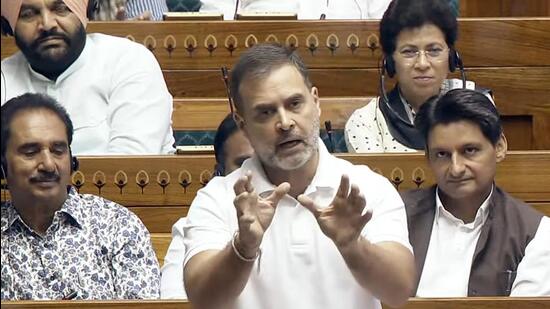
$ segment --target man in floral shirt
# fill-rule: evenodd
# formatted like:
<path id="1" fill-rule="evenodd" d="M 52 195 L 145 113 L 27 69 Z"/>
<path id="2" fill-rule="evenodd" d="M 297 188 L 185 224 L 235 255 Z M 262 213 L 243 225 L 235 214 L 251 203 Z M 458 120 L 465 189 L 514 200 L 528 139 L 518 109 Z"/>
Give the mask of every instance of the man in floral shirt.
<path id="1" fill-rule="evenodd" d="M 2 176 L 6 178 L 12 200 L 1 205 L 1 300 L 37 299 L 130 299 L 159 297 L 159 265 L 151 245 L 149 233 L 137 216 L 124 207 L 97 196 L 81 194 L 69 186 L 72 171 L 77 168 L 77 161 L 72 159 L 70 146 L 73 133 L 72 123 L 66 111 L 54 99 L 38 94 L 26 94 L 10 100 L 1 109 L 1 140 Z"/>

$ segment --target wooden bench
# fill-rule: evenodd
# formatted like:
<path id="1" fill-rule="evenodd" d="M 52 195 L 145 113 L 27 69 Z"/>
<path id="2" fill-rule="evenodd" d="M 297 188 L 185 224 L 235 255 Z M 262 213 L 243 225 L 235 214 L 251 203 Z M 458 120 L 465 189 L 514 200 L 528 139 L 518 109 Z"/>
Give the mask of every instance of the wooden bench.
<path id="1" fill-rule="evenodd" d="M 206 22 L 103 22 L 89 23 L 88 32 L 101 32 L 129 38 L 145 45 L 154 53 L 162 67 L 169 89 L 175 98 L 188 97 L 203 98 L 224 97 L 226 92 L 220 77 L 220 67 L 224 65 L 231 67 L 244 49 L 258 42 L 275 41 L 295 47 L 300 53 L 311 70 L 312 81 L 320 90 L 321 97 L 374 96 L 378 95 L 378 65 L 381 55 L 378 33 L 378 21 L 320 21 Z M 503 113 L 513 113 L 516 127 L 521 127 L 518 123 L 530 123 L 530 137 L 531 149 L 550 149 L 550 125 L 550 63 L 550 17 L 535 18 L 467 18 L 459 20 L 460 37 L 457 46 L 466 65 L 468 78 L 494 91 L 497 104 L 524 110 L 519 114 L 503 109 Z M 12 38 L 2 37 L 2 59 L 17 50 Z M 522 131 L 518 136 L 525 136 Z"/>
<path id="2" fill-rule="evenodd" d="M 550 297 L 533 298 L 535 297 L 523 298 L 493 297 L 483 297 L 473 298 L 433 298 L 429 299 L 411 298 L 407 304 L 401 309 L 515 309 L 519 308 L 524 309 L 546 309 L 550 304 Z M 28 301 L 2 302 L 2 308 L 9 309 L 34 309 L 73 308 L 77 307 L 83 309 L 147 309 L 151 308 L 164 309 L 188 309 L 192 308 L 192 304 L 186 301 L 168 300 L 121 300 L 119 301 Z M 383 305 L 383 309 L 390 309 L 391 307 Z"/>
<path id="3" fill-rule="evenodd" d="M 512 103 L 501 99 L 497 104 L 499 109 L 510 150 L 528 150 L 535 149 L 537 145 L 537 138 L 546 135 L 539 126 L 539 111 L 547 111 L 550 117 L 550 101 L 547 106 Z M 215 131 L 220 123 L 230 110 L 227 98 L 175 98 L 172 119 L 172 123 L 174 131 Z M 327 120 L 331 121 L 333 129 L 342 131 L 347 120 L 354 111 L 370 102 L 373 97 L 321 97 L 321 123 Z"/>

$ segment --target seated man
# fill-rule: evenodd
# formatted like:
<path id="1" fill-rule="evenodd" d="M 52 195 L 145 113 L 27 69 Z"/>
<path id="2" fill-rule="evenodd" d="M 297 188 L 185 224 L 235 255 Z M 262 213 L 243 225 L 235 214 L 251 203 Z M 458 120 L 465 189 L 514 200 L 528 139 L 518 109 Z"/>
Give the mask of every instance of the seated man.
<path id="1" fill-rule="evenodd" d="M 223 119 L 218 128 L 214 140 L 214 145 L 216 162 L 215 171 L 215 176 L 224 176 L 239 168 L 246 159 L 250 158 L 253 154 L 253 149 L 245 135 L 237 126 L 231 113 Z M 186 216 L 178 220 L 172 227 L 172 240 L 165 257 L 161 273 L 161 298 L 166 299 L 187 299 L 183 279 L 183 263 L 185 255 L 185 247 L 183 241 L 184 232 L 183 230 L 186 220 Z"/>
<path id="2" fill-rule="evenodd" d="M 120 20 L 163 20 L 163 14 L 168 11 L 167 0 L 89 0 L 91 4 L 94 1 L 94 13 L 93 20 L 101 20 L 105 21 Z"/>
<path id="3" fill-rule="evenodd" d="M 410 240 L 414 250 L 418 272 L 414 296 L 425 297 L 503 296 L 525 296 L 550 295 L 550 218 L 544 216 L 526 204 L 515 199 L 494 184 L 497 163 L 505 159 L 507 147 L 497 109 L 487 97 L 473 90 L 460 89 L 450 91 L 440 98 L 433 98 L 421 106 L 414 123 L 426 139 L 426 154 L 429 165 L 437 181 L 437 185 L 427 189 L 414 190 L 403 194 L 407 212 Z"/>
<path id="4" fill-rule="evenodd" d="M 330 154 L 319 137 L 319 117 L 321 112 L 317 88 L 312 86 L 302 59 L 295 53 L 280 45 L 258 44 L 243 53 L 232 71 L 230 92 L 235 103 L 237 124 L 245 132 L 255 152 L 255 156 L 245 161 L 241 167 L 225 177 L 215 177 L 198 193 L 191 206 L 184 229 L 186 254 L 184 262 L 184 277 L 187 293 L 195 308 L 381 308 L 379 300 L 393 306 L 404 304 L 411 290 L 414 274 L 413 258 L 408 240 L 404 206 L 395 189 L 388 181 L 365 166 L 355 166 Z"/>
<path id="5" fill-rule="evenodd" d="M 27 92 L 45 93 L 60 102 L 70 114 L 75 126 L 74 154 L 156 154 L 172 152 L 174 140 L 171 127 L 172 98 L 166 87 L 161 70 L 153 54 L 143 46 L 126 39 L 96 33 L 85 35 L 87 0 L 21 0 L 2 2 L 2 16 L 8 23 L 2 22 L 3 30 L 14 35 L 16 44 L 21 51 L 2 61 L 2 104 L 7 100 Z"/>
<path id="6" fill-rule="evenodd" d="M 73 125 L 66 111 L 54 100 L 42 94 L 26 94 L 9 100 L 1 109 L 1 145 L 2 175 L 7 178 L 11 200 L 1 204 L 1 245 L 2 275 L 1 300 L 74 299 L 130 299 L 159 297 L 159 266 L 151 244 L 149 233 L 137 216 L 124 207 L 100 197 L 86 194 L 79 194 L 70 186 L 71 172 L 77 168 L 76 158 L 72 158 L 70 145 L 73 137 Z"/>

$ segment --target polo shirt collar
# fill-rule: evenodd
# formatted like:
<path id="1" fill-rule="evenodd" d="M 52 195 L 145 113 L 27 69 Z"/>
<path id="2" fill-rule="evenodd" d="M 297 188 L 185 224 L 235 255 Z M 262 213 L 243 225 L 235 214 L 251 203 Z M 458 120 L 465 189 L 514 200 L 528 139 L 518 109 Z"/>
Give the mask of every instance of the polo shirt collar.
<path id="1" fill-rule="evenodd" d="M 341 173 L 336 166 L 337 159 L 330 154 L 321 138 L 318 138 L 318 145 L 319 159 L 316 172 L 310 184 L 306 189 L 305 194 L 313 192 L 317 190 L 336 190 L 340 183 Z M 268 180 L 264 169 L 258 156 L 254 155 L 251 159 L 245 161 L 241 169 L 244 173 L 249 170 L 252 172 L 252 183 L 257 193 L 261 196 L 265 196 L 272 192 L 276 187 Z"/>

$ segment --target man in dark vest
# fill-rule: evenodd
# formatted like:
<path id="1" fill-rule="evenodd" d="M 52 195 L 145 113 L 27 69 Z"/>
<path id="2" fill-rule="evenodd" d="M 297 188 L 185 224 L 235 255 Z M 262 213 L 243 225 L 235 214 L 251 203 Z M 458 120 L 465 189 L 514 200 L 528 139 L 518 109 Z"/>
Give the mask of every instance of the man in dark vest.
<path id="1" fill-rule="evenodd" d="M 420 297 L 510 296 L 527 296 L 550 295 L 550 219 L 524 203 L 515 199 L 494 184 L 497 163 L 505 158 L 507 145 L 497 109 L 487 97 L 473 90 L 457 89 L 429 100 L 421 108 L 415 119 L 415 125 L 426 138 L 426 157 L 437 182 L 436 186 L 406 192 L 402 194 L 406 206 L 410 240 L 415 254 L 417 270 L 416 288 L 413 295 Z"/>

